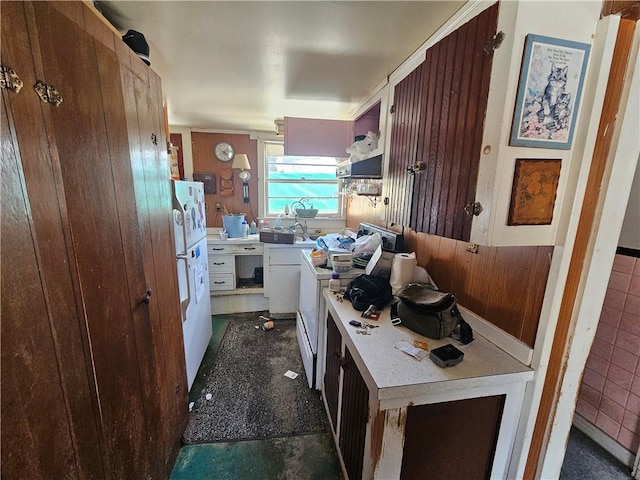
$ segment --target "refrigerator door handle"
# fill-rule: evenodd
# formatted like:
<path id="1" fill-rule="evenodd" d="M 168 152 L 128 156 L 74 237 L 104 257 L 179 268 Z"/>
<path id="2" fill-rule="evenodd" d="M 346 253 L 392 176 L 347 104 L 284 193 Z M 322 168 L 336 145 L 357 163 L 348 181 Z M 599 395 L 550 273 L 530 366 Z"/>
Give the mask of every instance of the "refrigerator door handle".
<path id="1" fill-rule="evenodd" d="M 187 255 L 176 255 L 177 262 L 183 261 L 186 275 L 187 285 L 186 284 L 187 295 L 186 299 L 182 300 L 181 298 L 181 306 L 182 316 L 183 322 L 186 321 L 186 316 L 187 308 L 190 303 L 191 297 L 191 288 L 189 276 L 189 266 L 188 264 L 189 260 Z"/>
<path id="2" fill-rule="evenodd" d="M 174 196 L 173 200 L 174 206 L 174 219 L 178 214 L 182 220 L 178 223 L 181 228 L 182 233 L 183 237 L 183 242 L 184 250 L 178 253 L 178 255 L 186 255 L 188 247 L 187 238 L 187 232 L 185 224 L 185 217 L 184 219 L 185 214 L 182 207 Z"/>

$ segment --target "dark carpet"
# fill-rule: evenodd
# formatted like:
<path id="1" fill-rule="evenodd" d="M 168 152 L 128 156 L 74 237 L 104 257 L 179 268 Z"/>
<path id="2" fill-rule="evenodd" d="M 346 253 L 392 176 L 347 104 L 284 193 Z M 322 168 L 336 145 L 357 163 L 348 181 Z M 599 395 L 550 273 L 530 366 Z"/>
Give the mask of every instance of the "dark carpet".
<path id="1" fill-rule="evenodd" d="M 318 392 L 308 388 L 296 338 L 295 319 L 287 320 L 276 320 L 274 330 L 264 331 L 255 327 L 263 322 L 251 321 L 231 321 L 223 337 L 211 374 L 193 408 L 183 438 L 185 444 L 195 444 L 257 439 L 324 432 L 328 431 L 325 412 Z M 290 379 L 283 375 L 289 370 L 298 373 L 298 378 Z M 211 400 L 206 399 L 207 394 L 211 394 Z"/>

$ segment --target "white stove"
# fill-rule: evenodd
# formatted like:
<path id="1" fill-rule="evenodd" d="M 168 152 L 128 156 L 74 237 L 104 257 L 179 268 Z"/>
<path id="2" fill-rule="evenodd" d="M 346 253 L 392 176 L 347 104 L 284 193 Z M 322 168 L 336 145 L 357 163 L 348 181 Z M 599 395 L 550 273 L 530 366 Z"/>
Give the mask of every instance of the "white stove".
<path id="1" fill-rule="evenodd" d="M 328 286 L 333 269 L 314 266 L 310 257 L 311 250 L 301 250 L 301 265 L 299 307 L 297 314 L 297 335 L 309 388 L 321 389 L 324 372 L 325 334 L 326 325 L 325 312 L 325 301 L 321 291 Z M 340 273 L 341 284 L 344 289 L 353 278 L 365 273 L 363 269 L 353 268 L 350 272 Z"/>
<path id="2" fill-rule="evenodd" d="M 325 313 L 325 301 L 321 291 L 328 286 L 333 269 L 314 266 L 310 257 L 311 250 L 302 250 L 299 305 L 297 316 L 297 337 L 306 374 L 310 388 L 321 389 L 323 380 L 326 348 L 325 343 L 326 322 Z M 379 233 L 383 243 L 383 250 L 393 252 L 404 252 L 404 238 L 402 234 L 367 223 L 360 223 L 358 230 L 357 237 Z M 354 268 L 350 271 L 340 274 L 342 288 L 346 288 L 352 279 L 365 273 L 364 269 Z M 343 253 L 350 253 L 346 249 Z"/>
<path id="3" fill-rule="evenodd" d="M 378 233 L 382 239 L 382 247 L 384 251 L 387 251 L 397 253 L 405 252 L 404 239 L 404 235 L 400 233 L 371 224 L 367 223 L 360 223 L 357 233 L 357 237 Z"/>

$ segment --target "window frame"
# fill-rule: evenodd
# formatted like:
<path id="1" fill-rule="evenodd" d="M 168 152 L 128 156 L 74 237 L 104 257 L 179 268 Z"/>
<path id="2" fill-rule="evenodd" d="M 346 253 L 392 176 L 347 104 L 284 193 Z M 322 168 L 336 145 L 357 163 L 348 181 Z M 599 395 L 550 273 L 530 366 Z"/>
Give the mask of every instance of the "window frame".
<path id="1" fill-rule="evenodd" d="M 263 200 L 260 210 L 262 217 L 272 218 L 285 212 L 269 212 L 269 193 L 271 184 L 284 183 L 290 183 L 290 181 L 274 179 L 276 180 L 270 180 L 268 170 L 269 166 L 267 150 L 269 144 L 279 144 L 284 146 L 284 141 L 282 137 L 278 137 L 275 139 L 263 139 L 259 140 L 259 148 L 260 168 L 264 182 L 260 182 L 261 196 Z M 344 219 L 344 204 L 343 197 L 340 193 L 341 186 L 340 179 L 336 177 L 335 179 L 329 180 L 309 180 L 309 183 L 322 183 L 330 185 L 335 184 L 337 195 L 337 200 L 338 206 L 336 213 L 324 213 L 320 212 L 317 218 L 336 219 Z M 292 204 L 298 199 L 292 199 Z M 341 159 L 336 158 L 336 163 Z M 314 165 L 311 161 L 308 165 Z"/>

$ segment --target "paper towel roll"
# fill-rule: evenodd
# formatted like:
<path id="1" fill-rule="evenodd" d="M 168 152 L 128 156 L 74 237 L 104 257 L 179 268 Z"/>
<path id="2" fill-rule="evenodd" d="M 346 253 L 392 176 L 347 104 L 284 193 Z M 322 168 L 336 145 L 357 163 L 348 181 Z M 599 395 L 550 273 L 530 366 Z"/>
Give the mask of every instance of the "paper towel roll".
<path id="1" fill-rule="evenodd" d="M 416 263 L 415 252 L 410 253 L 399 253 L 395 255 L 392 264 L 390 283 L 394 295 L 402 288 L 408 284 L 413 280 Z"/>

